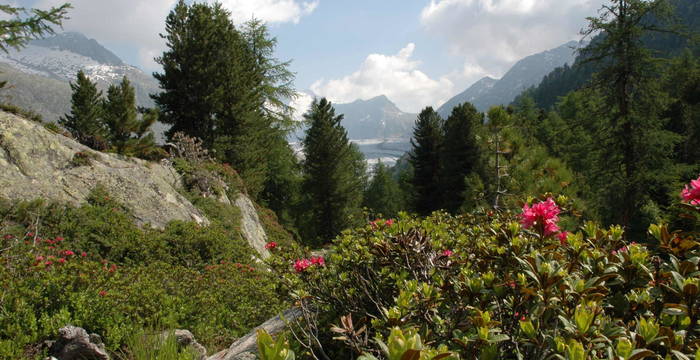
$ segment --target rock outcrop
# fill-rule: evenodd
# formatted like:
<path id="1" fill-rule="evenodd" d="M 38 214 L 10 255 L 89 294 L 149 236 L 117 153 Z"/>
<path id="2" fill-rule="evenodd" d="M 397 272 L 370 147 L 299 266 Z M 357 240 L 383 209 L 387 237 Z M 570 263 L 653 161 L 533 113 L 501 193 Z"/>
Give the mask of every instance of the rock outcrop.
<path id="1" fill-rule="evenodd" d="M 284 311 L 282 315 L 270 319 L 233 343 L 229 348 L 213 355 L 207 358 L 207 360 L 247 360 L 256 358 L 254 354 L 257 352 L 257 330 L 263 329 L 272 335 L 278 334 L 286 328 L 286 324 L 300 317 L 302 313 L 298 307 Z"/>
<path id="2" fill-rule="evenodd" d="M 0 112 L 0 197 L 21 200 L 41 198 L 78 205 L 84 201 L 92 189 L 99 184 L 105 187 L 109 194 L 130 208 L 137 222 L 161 228 L 171 220 L 193 220 L 204 225 L 209 223 L 206 217 L 178 192 L 180 186 L 180 178 L 174 169 L 170 166 L 117 155 L 97 152 L 73 140 L 45 129 L 42 125 L 5 112 Z"/>
<path id="3" fill-rule="evenodd" d="M 256 209 L 252 201 L 248 197 L 243 194 L 239 194 L 234 203 L 240 210 L 241 214 L 241 230 L 242 234 L 252 248 L 253 247 L 263 259 L 270 256 L 270 252 L 265 247 L 267 240 L 267 235 L 261 223 Z"/>
<path id="4" fill-rule="evenodd" d="M 50 358 L 61 360 L 109 360 L 110 358 L 105 349 L 100 337 L 95 334 L 88 334 L 83 328 L 72 326 L 67 326 L 59 329 L 59 338 L 49 347 L 49 354 Z"/>
<path id="5" fill-rule="evenodd" d="M 206 360 L 207 351 L 205 347 L 198 343 L 193 334 L 188 330 L 176 329 L 173 334 L 179 346 L 184 347 L 191 347 L 198 355 L 197 360 Z"/>

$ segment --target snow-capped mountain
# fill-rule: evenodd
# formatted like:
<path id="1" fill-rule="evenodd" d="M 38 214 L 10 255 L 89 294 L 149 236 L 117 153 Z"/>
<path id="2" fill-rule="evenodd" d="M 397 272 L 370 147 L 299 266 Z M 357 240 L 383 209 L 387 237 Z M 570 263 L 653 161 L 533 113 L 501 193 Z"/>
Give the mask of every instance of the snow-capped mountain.
<path id="1" fill-rule="evenodd" d="M 486 111 L 493 105 L 508 105 L 521 93 L 525 90 L 540 83 L 544 77 L 556 68 L 567 64 L 572 64 L 575 59 L 575 48 L 579 43 L 572 41 L 556 48 L 526 57 L 516 63 L 502 78 L 498 80 L 486 77 L 478 81 L 463 92 L 450 99 L 438 109 L 438 113 L 444 118 L 448 116 L 454 107 L 465 102 L 470 102 L 480 111 Z"/>
<path id="2" fill-rule="evenodd" d="M 150 75 L 145 73 L 136 67 L 124 63 L 121 59 L 94 40 L 76 32 L 65 32 L 49 38 L 31 41 L 26 47 L 20 50 L 11 50 L 7 53 L 0 53 L 0 62 L 4 63 L 2 77 L 8 79 L 9 87 L 3 95 L 8 96 L 13 104 L 39 112 L 46 120 L 55 120 L 69 110 L 71 90 L 68 83 L 75 80 L 77 71 L 83 70 L 89 78 L 97 83 L 100 89 L 105 90 L 111 84 L 117 83 L 125 76 L 130 80 L 135 89 L 139 105 L 152 106 L 149 94 L 158 91 L 158 82 Z"/>

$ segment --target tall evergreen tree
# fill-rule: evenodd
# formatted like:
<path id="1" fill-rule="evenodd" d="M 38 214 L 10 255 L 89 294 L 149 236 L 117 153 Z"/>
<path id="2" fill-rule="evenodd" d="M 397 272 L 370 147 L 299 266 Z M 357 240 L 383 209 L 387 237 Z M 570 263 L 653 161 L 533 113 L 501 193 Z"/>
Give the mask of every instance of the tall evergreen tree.
<path id="1" fill-rule="evenodd" d="M 160 36 L 166 40 L 167 50 L 155 61 L 163 66 L 163 72 L 153 74 L 159 82 L 162 92 L 152 96 L 161 113 L 161 121 L 172 126 L 168 133 L 168 137 L 177 132 L 183 132 L 190 136 L 202 139 L 205 146 L 211 148 L 217 136 L 217 130 L 222 128 L 222 122 L 233 120 L 226 117 L 234 116 L 231 108 L 241 100 L 240 81 L 245 80 L 241 75 L 246 65 L 240 62 L 246 48 L 245 42 L 230 20 L 230 14 L 218 3 L 211 5 L 202 3 L 186 4 L 184 0 L 180 0 L 166 18 L 166 33 Z"/>
<path id="2" fill-rule="evenodd" d="M 477 173 L 481 156 L 481 150 L 477 138 L 476 127 L 483 122 L 483 114 L 479 113 L 471 103 L 464 103 L 454 107 L 444 126 L 444 137 L 441 157 L 442 165 L 442 175 L 443 207 L 451 213 L 456 213 L 461 207 L 465 200 L 466 185 L 465 181 L 469 175 Z"/>
<path id="3" fill-rule="evenodd" d="M 403 202 L 401 190 L 398 183 L 393 177 L 387 166 L 380 161 L 374 167 L 372 176 L 364 196 L 364 205 L 371 210 L 371 215 L 375 216 L 396 217 L 399 211 L 404 210 L 405 206 Z"/>
<path id="4" fill-rule="evenodd" d="M 72 90 L 71 103 L 71 113 L 65 115 L 58 120 L 58 123 L 71 133 L 76 140 L 97 150 L 104 150 L 107 145 L 105 141 L 106 131 L 102 118 L 103 112 L 102 99 L 101 101 L 102 92 L 97 89 L 96 84 L 89 79 L 81 69 L 77 74 L 76 82 L 71 82 L 70 86 Z"/>
<path id="5" fill-rule="evenodd" d="M 601 178 L 602 198 L 608 205 L 607 222 L 621 222 L 629 232 L 643 232 L 648 224 L 631 222 L 633 218 L 641 219 L 640 212 L 648 201 L 660 200 L 652 196 L 654 192 L 667 193 L 663 188 L 667 181 L 662 178 L 671 171 L 668 167 L 674 146 L 677 140 L 672 134 L 663 130 L 663 120 L 660 116 L 664 97 L 659 93 L 658 70 L 657 63 L 650 52 L 642 43 L 642 37 L 645 33 L 657 30 L 658 21 L 652 20 L 661 18 L 670 11 L 667 0 L 611 0 L 609 4 L 603 7 L 598 18 L 589 18 L 589 26 L 583 33 L 587 35 L 602 33 L 600 37 L 582 51 L 588 61 L 601 63 L 601 67 L 593 83 L 603 96 L 608 106 L 606 113 L 598 115 L 609 119 L 605 131 L 596 135 L 605 152 L 599 162 L 607 173 Z"/>
<path id="6" fill-rule="evenodd" d="M 440 186 L 440 156 L 443 140 L 443 122 L 439 115 L 430 106 L 421 111 L 416 120 L 411 141 L 412 147 L 409 160 L 413 168 L 413 174 L 412 183 L 414 192 L 413 205 L 413 210 L 422 215 L 427 215 L 436 210 L 440 209 L 442 205 L 442 192 Z"/>
<path id="7" fill-rule="evenodd" d="M 303 162 L 304 179 L 302 187 L 305 198 L 304 207 L 308 214 L 300 228 L 304 241 L 317 245 L 330 241 L 343 230 L 355 224 L 352 218 L 359 218 L 363 190 L 365 183 L 365 170 L 364 159 L 358 148 L 349 142 L 346 130 L 341 126 L 342 115 L 336 115 L 331 103 L 324 98 L 319 101 L 314 101 L 305 117 L 309 125 L 303 143 L 305 158 Z"/>

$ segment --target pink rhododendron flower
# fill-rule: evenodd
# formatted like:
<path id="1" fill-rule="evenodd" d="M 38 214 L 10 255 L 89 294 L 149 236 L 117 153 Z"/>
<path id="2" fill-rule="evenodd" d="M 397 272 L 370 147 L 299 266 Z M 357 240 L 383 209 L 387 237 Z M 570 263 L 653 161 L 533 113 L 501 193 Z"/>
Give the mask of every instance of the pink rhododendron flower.
<path id="1" fill-rule="evenodd" d="M 295 260 L 294 267 L 295 271 L 299 273 L 304 271 L 313 264 L 307 259 L 300 259 L 296 261 Z"/>
<path id="2" fill-rule="evenodd" d="M 35 260 L 40 262 L 44 260 L 45 259 L 44 256 L 40 255 L 38 256 L 36 256 Z"/>
<path id="3" fill-rule="evenodd" d="M 4 238 L 5 240 L 9 240 L 13 238 L 14 236 L 10 234 L 8 234 L 4 236 Z"/>
<path id="4" fill-rule="evenodd" d="M 311 263 L 314 265 L 320 266 L 324 266 L 325 264 L 325 259 L 321 256 L 317 257 L 311 257 Z"/>
<path id="5" fill-rule="evenodd" d="M 64 238 L 60 237 L 56 237 L 55 240 L 56 242 L 60 242 L 64 240 Z"/>
<path id="6" fill-rule="evenodd" d="M 689 185 L 686 185 L 684 189 L 681 192 L 681 196 L 685 202 L 687 202 L 693 205 L 700 205 L 700 175 L 697 179 L 691 180 Z"/>
<path id="7" fill-rule="evenodd" d="M 385 225 L 388 226 L 392 226 L 394 224 L 394 220 L 393 219 L 389 219 L 385 221 Z"/>
<path id="8" fill-rule="evenodd" d="M 567 245 L 568 241 L 567 243 L 568 232 L 564 231 L 560 233 L 557 236 L 559 240 L 561 245 Z"/>
<path id="9" fill-rule="evenodd" d="M 544 236 L 548 236 L 557 233 L 559 230 L 557 223 L 559 219 L 557 215 L 561 212 L 559 208 L 552 198 L 548 198 L 546 201 L 540 202 L 532 205 L 531 208 L 527 203 L 523 207 L 521 217 L 521 223 L 525 229 L 534 227 L 541 228 Z"/>
<path id="10" fill-rule="evenodd" d="M 265 244 L 265 249 L 271 250 L 276 248 L 277 247 L 277 243 L 273 241 L 272 241 Z"/>
<path id="11" fill-rule="evenodd" d="M 81 255 L 81 257 L 87 257 L 87 253 L 86 252 L 82 252 Z"/>
<path id="12" fill-rule="evenodd" d="M 64 258 L 60 258 L 59 257 L 58 262 L 62 264 L 66 262 L 66 259 Z"/>
<path id="13" fill-rule="evenodd" d="M 72 251 L 70 250 L 66 250 L 62 253 L 66 256 L 72 256 L 76 254 Z"/>
<path id="14" fill-rule="evenodd" d="M 107 295 L 107 292 L 105 290 L 101 290 L 98 294 L 99 294 L 99 296 L 103 297 Z"/>
<path id="15" fill-rule="evenodd" d="M 443 251 L 442 250 L 442 255 L 448 257 L 453 255 L 454 253 L 454 252 L 448 249 L 447 249 Z"/>
<path id="16" fill-rule="evenodd" d="M 53 264 L 53 262 L 51 261 L 46 261 L 45 264 L 47 266 L 49 266 Z"/>

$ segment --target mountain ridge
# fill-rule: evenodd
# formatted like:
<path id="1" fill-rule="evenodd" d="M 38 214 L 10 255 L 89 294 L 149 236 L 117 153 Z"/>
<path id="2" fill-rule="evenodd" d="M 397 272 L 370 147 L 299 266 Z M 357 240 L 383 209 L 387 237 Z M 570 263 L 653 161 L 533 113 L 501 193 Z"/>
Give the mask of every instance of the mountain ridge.
<path id="1" fill-rule="evenodd" d="M 480 111 L 486 111 L 493 105 L 508 105 L 521 93 L 528 88 L 538 85 L 546 75 L 558 67 L 574 61 L 575 57 L 573 48 L 579 44 L 574 41 L 570 41 L 558 47 L 528 56 L 518 61 L 499 79 L 484 77 L 469 87 L 464 91 L 458 94 L 439 107 L 437 111 L 443 118 L 447 117 L 455 106 L 465 102 L 470 102 Z"/>

